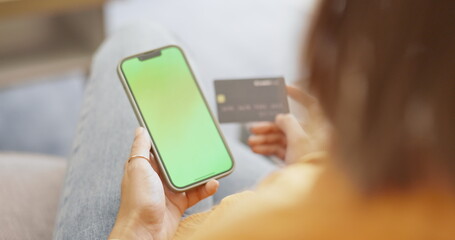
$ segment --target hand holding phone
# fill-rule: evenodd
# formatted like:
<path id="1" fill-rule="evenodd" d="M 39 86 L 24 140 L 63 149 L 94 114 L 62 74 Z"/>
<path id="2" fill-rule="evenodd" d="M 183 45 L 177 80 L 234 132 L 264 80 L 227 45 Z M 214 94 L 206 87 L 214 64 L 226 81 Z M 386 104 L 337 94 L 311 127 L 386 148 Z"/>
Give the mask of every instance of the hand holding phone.
<path id="1" fill-rule="evenodd" d="M 164 176 L 169 187 L 175 191 L 185 191 L 205 183 L 213 179 L 225 176 L 233 171 L 234 161 L 217 123 L 212 114 L 194 75 L 181 49 L 176 46 L 168 46 L 129 57 L 120 62 L 118 69 L 118 73 L 141 126 L 145 127 L 152 140 L 152 151 Z"/>
<path id="2" fill-rule="evenodd" d="M 217 190 L 219 184 L 216 180 L 212 180 L 204 185 L 192 189 L 183 193 L 177 193 L 170 190 L 166 184 L 163 184 L 159 170 L 153 157 L 149 158 L 150 162 L 144 158 L 140 157 L 132 157 L 125 164 L 122 182 L 121 198 L 119 210 L 114 227 L 110 235 L 109 239 L 168 239 L 174 235 L 184 211 L 196 204 L 200 201 L 214 194 Z M 144 128 L 138 128 L 131 149 L 131 156 L 142 156 L 146 157 L 150 155 L 151 141 L 148 134 Z"/>

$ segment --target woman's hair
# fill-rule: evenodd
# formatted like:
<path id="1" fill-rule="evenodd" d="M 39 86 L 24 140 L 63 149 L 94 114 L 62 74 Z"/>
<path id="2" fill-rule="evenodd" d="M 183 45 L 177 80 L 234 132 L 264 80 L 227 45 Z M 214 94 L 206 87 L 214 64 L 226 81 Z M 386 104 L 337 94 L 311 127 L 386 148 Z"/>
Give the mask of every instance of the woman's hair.
<path id="1" fill-rule="evenodd" d="M 436 176 L 450 181 L 455 190 L 455 28 L 455 1 L 449 0 L 322 0 L 309 33 L 304 58 L 306 65 L 309 88 L 319 100 L 324 112 L 334 129 L 335 149 L 339 157 L 335 160 L 362 189 L 369 192 L 384 189 L 399 189 L 408 188 Z"/>

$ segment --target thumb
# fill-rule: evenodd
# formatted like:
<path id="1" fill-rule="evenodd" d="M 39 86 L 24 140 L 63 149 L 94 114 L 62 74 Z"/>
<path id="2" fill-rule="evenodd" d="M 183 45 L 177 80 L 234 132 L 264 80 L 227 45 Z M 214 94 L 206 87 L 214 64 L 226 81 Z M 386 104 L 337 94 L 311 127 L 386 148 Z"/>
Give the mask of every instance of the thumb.
<path id="1" fill-rule="evenodd" d="M 298 121 L 293 115 L 288 113 L 289 114 L 278 114 L 276 117 L 275 121 L 276 125 L 285 133 L 287 143 L 290 144 L 300 141 L 308 137 Z"/>
<path id="2" fill-rule="evenodd" d="M 293 99 L 301 104 L 307 108 L 310 108 L 317 102 L 315 98 L 306 92 L 298 88 L 293 86 L 287 85 L 286 87 L 288 95 Z"/>
<path id="3" fill-rule="evenodd" d="M 211 196 L 217 192 L 219 186 L 219 182 L 216 180 L 212 180 L 207 183 L 194 189 L 192 189 L 186 192 L 186 196 L 188 200 L 188 207 L 190 207 L 196 204 L 200 201 L 210 196 Z"/>

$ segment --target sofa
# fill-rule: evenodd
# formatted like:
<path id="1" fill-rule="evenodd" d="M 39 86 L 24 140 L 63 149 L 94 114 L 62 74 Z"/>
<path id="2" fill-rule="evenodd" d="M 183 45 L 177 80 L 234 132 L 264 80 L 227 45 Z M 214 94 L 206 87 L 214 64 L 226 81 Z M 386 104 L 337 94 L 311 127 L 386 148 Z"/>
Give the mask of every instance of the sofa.
<path id="1" fill-rule="evenodd" d="M 16 153 L 11 152 L 9 153 L 0 153 L 0 239 L 16 240 L 31 239 L 51 239 L 59 200 L 59 196 L 61 192 L 66 169 L 67 162 L 65 159 L 53 156 L 36 154 Z"/>

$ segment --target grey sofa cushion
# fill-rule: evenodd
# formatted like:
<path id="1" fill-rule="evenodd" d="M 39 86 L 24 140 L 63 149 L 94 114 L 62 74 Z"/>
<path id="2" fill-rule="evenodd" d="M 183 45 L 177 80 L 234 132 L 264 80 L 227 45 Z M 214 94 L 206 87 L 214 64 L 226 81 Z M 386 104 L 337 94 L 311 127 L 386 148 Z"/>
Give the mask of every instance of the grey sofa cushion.
<path id="1" fill-rule="evenodd" d="M 23 240 L 28 239 L 51 239 L 60 194 L 66 169 L 66 161 L 60 158 L 42 155 L 6 153 L 0 153 L 0 239 L 7 239 L 12 240 L 19 239 Z"/>

